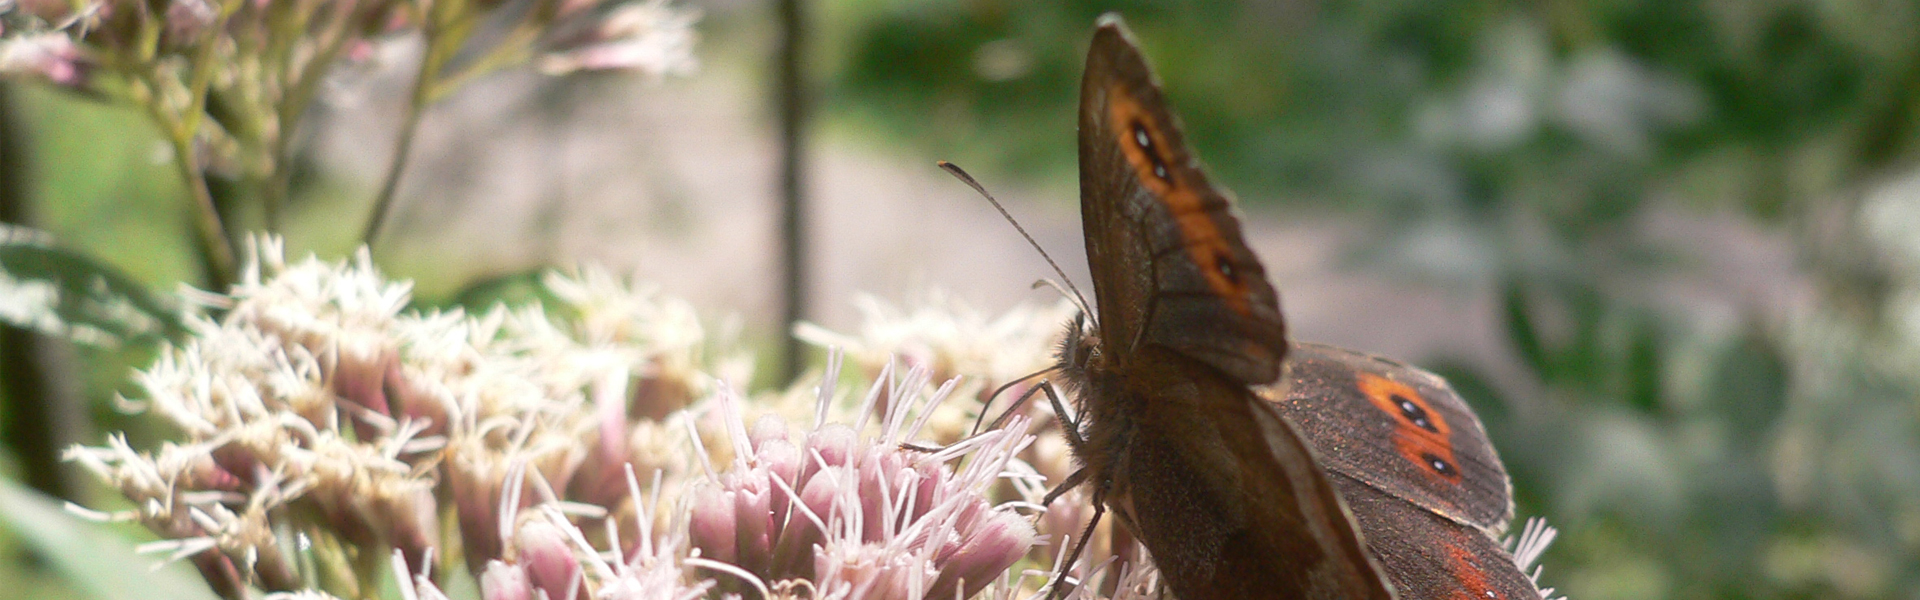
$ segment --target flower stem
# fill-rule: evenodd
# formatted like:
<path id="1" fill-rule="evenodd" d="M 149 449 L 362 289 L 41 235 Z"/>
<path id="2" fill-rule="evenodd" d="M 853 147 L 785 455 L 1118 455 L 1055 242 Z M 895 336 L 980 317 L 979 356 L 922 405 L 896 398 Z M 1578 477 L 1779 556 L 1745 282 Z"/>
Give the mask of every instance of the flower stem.
<path id="1" fill-rule="evenodd" d="M 524 23 L 507 35 L 504 41 L 457 72 L 442 78 L 429 91 L 430 101 L 436 101 L 473 80 L 498 70 L 528 62 L 532 55 L 532 44 L 539 39 L 542 30 Z"/>
<path id="2" fill-rule="evenodd" d="M 150 115 L 166 134 L 174 152 L 174 161 L 191 196 L 190 207 L 193 230 L 198 243 L 206 285 L 215 290 L 225 290 L 232 281 L 236 270 L 235 255 L 202 167 L 196 143 L 200 126 L 204 122 L 207 98 L 217 58 L 218 43 L 210 38 L 197 49 L 189 75 L 187 106 L 177 114 L 170 114 L 164 100 L 157 95 L 146 102 Z M 241 5 L 241 0 L 224 0 L 215 30 L 224 29 L 229 18 Z M 149 62 L 144 70 L 145 83 L 150 91 L 163 89 L 153 63 Z"/>
<path id="3" fill-rule="evenodd" d="M 231 284 L 236 269 L 234 253 L 212 196 L 194 144 L 193 136 L 189 132 L 186 136 L 170 135 L 178 167 L 192 197 L 191 207 L 194 232 L 198 242 L 205 275 L 205 282 L 211 289 L 224 290 Z"/>
<path id="4" fill-rule="evenodd" d="M 156 95 L 144 102 L 150 116 L 170 141 L 175 163 L 190 196 L 189 210 L 204 275 L 203 283 L 211 289 L 225 290 L 235 274 L 235 256 L 201 165 L 195 141 L 197 120 L 170 113 Z M 149 69 L 140 75 L 147 90 L 159 90 L 161 75 Z"/>
<path id="5" fill-rule="evenodd" d="M 182 115 L 182 126 L 189 134 L 189 138 L 197 133 L 204 118 L 209 89 L 215 74 L 215 64 L 218 55 L 219 43 L 217 36 L 208 36 L 196 50 L 190 74 L 189 91 L 189 103 Z M 212 31 L 221 31 L 225 29 L 231 17 L 241 6 L 241 0 L 226 0 L 221 3 L 220 12 Z"/>
<path id="6" fill-rule="evenodd" d="M 404 170 L 425 108 L 437 99 L 436 90 L 447 62 L 460 47 L 472 29 L 475 17 L 461 12 L 459 2 L 436 2 L 426 18 L 424 29 L 425 47 L 387 173 L 361 237 L 363 244 L 371 247 L 389 214 L 400 177 Z"/>
<path id="7" fill-rule="evenodd" d="M 429 70 L 434 64 L 432 42 L 428 42 L 427 59 L 420 61 L 420 74 L 413 88 L 413 98 L 407 99 L 407 113 L 399 125 L 399 137 L 394 144 L 394 157 L 386 166 L 386 179 L 380 183 L 380 195 L 373 199 L 371 215 L 367 215 L 367 229 L 361 230 L 361 243 L 372 247 L 372 240 L 380 234 L 380 225 L 386 224 L 386 216 L 394 207 L 394 192 L 399 186 L 399 174 L 407 168 L 407 154 L 413 154 L 413 138 L 420 130 L 420 115 L 425 112 L 428 101 L 428 79 L 433 79 Z"/>
<path id="8" fill-rule="evenodd" d="M 276 134 L 272 144 L 271 155 L 273 171 L 262 197 L 266 228 L 269 232 L 278 233 L 282 225 L 284 204 L 289 194 L 293 170 L 291 150 L 300 130 L 300 119 L 316 95 L 322 78 L 345 47 L 350 38 L 342 27 L 332 27 L 321 50 L 297 70 L 298 74 L 292 85 L 283 87 L 287 92 L 278 108 Z M 281 66 L 282 76 L 294 73 L 290 57 L 292 53 L 288 52 L 289 57 Z"/>

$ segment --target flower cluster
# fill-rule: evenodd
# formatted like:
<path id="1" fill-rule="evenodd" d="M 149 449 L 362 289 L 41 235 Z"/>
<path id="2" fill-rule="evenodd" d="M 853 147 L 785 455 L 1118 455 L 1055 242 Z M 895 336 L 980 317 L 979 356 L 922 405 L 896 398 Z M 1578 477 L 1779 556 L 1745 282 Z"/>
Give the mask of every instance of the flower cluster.
<path id="1" fill-rule="evenodd" d="M 37 81 L 89 96 L 123 101 L 140 109 L 154 122 L 191 197 L 198 252 L 214 283 L 224 285 L 238 266 L 231 240 L 248 227 L 226 222 L 235 215 L 220 206 L 258 205 L 265 230 L 278 230 L 293 179 L 291 162 L 303 115 L 329 91 L 380 56 L 405 54 L 376 51 L 384 42 L 404 42 L 418 59 L 402 125 L 364 237 L 371 241 L 386 216 L 424 110 L 476 78 L 504 68 L 536 62 L 548 73 L 620 69 L 661 77 L 693 71 L 696 12 L 669 6 L 669 0 L 563 0 L 499 1 L 316 0 L 295 2 L 256 0 L 0 0 L 0 78 Z M 213 178 L 232 185 L 211 186 Z"/>
<path id="2" fill-rule="evenodd" d="M 0 3 L 0 75 L 32 76 L 75 90 L 103 91 L 91 76 L 100 66 L 127 77 L 137 97 L 186 101 L 195 86 L 210 85 L 222 99 L 250 104 L 229 108 L 269 110 L 266 114 L 230 116 L 274 118 L 272 108 L 313 90 L 306 88 L 337 60 L 367 60 L 377 55 L 371 46 L 413 30 L 454 45 L 468 44 L 470 30 L 508 5 L 498 1 L 430 3 L 375 0 L 284 3 L 237 0 L 164 0 L 158 3 L 123 0 L 23 0 Z M 695 12 L 671 7 L 666 0 L 537 0 L 511 23 L 510 33 L 486 48 L 459 48 L 487 56 L 475 63 L 485 70 L 537 56 L 544 71 L 627 69 L 658 77 L 692 72 Z"/>
<path id="3" fill-rule="evenodd" d="M 100 447 L 76 447 L 68 454 L 119 490 L 135 508 L 94 517 L 137 521 L 163 539 L 145 548 L 192 562 L 223 597 L 243 598 L 256 588 L 281 597 L 367 597 L 390 568 L 409 598 L 437 598 L 449 572 L 474 577 L 486 598 L 693 598 L 714 590 L 808 591 L 810 597 L 949 597 L 982 593 L 1028 553 L 1036 536 L 1021 503 L 994 502 L 993 491 L 1011 474 L 1033 473 L 1017 456 L 1034 441 L 1023 420 L 932 452 L 909 446 L 957 385 L 951 381 L 929 394 L 926 369 L 884 370 L 864 394 L 850 395 L 832 370 L 819 385 L 744 400 L 733 393 L 749 371 L 741 355 L 712 340 L 690 306 L 599 271 L 550 275 L 542 283 L 557 305 L 483 311 L 409 312 L 409 286 L 381 279 L 364 252 L 350 262 L 287 261 L 278 241 L 258 240 L 241 279 L 227 295 L 204 295 L 202 307 L 186 317 L 190 336 L 137 375 L 140 405 L 178 430 L 180 440 L 142 451 L 116 435 Z M 780 414 L 803 398 L 811 406 L 812 426 L 791 431 Z M 313 558 L 314 568 L 299 568 L 296 546 Z"/>
<path id="4" fill-rule="evenodd" d="M 1037 386 L 1046 384 L 1045 378 L 1028 378 L 1052 367 L 1060 337 L 1078 309 L 1064 298 L 1048 305 L 1021 304 L 995 316 L 944 294 L 933 291 L 907 309 L 867 295 L 854 300 L 864 319 L 856 333 L 840 333 L 806 322 L 797 327 L 794 334 L 817 345 L 844 348 L 863 373 L 880 373 L 892 368 L 894 360 L 928 369 L 935 376 L 929 382 L 957 376 L 970 383 L 965 390 L 979 401 L 936 414 L 929 425 L 929 438 L 946 443 L 967 436 L 977 422 L 1020 414 L 1028 419 L 1038 439 L 1020 453 L 1018 468 L 1027 469 L 1029 477 L 1013 480 L 1000 492 L 1005 499 L 1037 503 L 1049 491 L 1041 482 L 1061 482 L 1077 468 L 1064 437 L 1058 431 L 1063 425 Z M 1079 533 L 1091 516 L 1090 500 L 1084 487 L 1063 494 L 1039 517 L 1038 530 L 1060 543 Z M 1109 518 L 1096 529 L 1083 558 L 1088 565 L 1117 560 L 1109 574 L 1116 574 L 1128 564 L 1128 558 L 1141 555 L 1127 538 L 1115 539 L 1113 522 Z M 1055 560 L 1052 546 L 1035 548 L 1032 558 L 1042 562 Z M 1013 407 L 1013 401 L 1023 398 L 1025 403 Z"/>
<path id="5" fill-rule="evenodd" d="M 732 467 L 696 492 L 691 517 L 694 546 L 705 556 L 737 565 L 764 580 L 780 583 L 802 581 L 820 598 L 969 598 L 993 582 L 1033 545 L 1035 533 L 1025 516 L 994 508 L 982 494 L 999 479 L 1019 450 L 1032 441 L 1024 420 L 933 453 L 901 448 L 954 387 L 949 385 L 934 394 L 912 428 L 904 429 L 910 401 L 897 402 L 882 416 L 879 434 L 863 439 L 859 432 L 881 391 L 895 383 L 885 376 L 874 386 L 851 424 L 817 422 L 793 441 L 793 432 L 778 416 L 762 415 L 750 431 L 735 426 L 730 432 Z M 950 459 L 972 454 L 964 469 L 954 473 L 943 466 Z M 738 426 L 743 420 L 731 417 L 733 405 L 722 396 L 723 421 Z M 915 371 L 904 378 L 908 383 L 924 376 Z M 830 386 L 821 386 L 823 402 Z"/>

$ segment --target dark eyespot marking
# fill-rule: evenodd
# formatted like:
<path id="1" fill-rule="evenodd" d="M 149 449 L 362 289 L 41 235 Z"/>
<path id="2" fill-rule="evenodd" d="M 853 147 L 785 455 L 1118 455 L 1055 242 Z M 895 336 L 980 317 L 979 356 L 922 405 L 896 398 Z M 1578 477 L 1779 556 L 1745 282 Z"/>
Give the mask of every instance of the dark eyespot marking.
<path id="1" fill-rule="evenodd" d="M 1439 433 L 1438 429 L 1433 423 L 1423 407 L 1402 395 L 1394 394 L 1390 398 L 1399 409 L 1403 417 L 1416 426 L 1431 432 Z"/>
<path id="2" fill-rule="evenodd" d="M 1215 255 L 1215 268 L 1219 275 L 1229 282 L 1239 285 L 1239 273 L 1232 263 L 1232 258 L 1226 251 L 1222 250 Z"/>
<path id="3" fill-rule="evenodd" d="M 1437 473 L 1448 478 L 1454 478 L 1458 475 L 1454 467 L 1450 463 L 1436 455 L 1431 453 L 1422 453 L 1421 458 L 1426 462 L 1428 467 L 1432 469 Z"/>
<path id="4" fill-rule="evenodd" d="M 1169 172 L 1163 159 L 1158 153 L 1152 138 L 1143 122 L 1135 121 L 1132 125 L 1133 139 L 1136 144 L 1148 158 L 1151 163 L 1153 174 L 1161 180 L 1171 183 Z"/>

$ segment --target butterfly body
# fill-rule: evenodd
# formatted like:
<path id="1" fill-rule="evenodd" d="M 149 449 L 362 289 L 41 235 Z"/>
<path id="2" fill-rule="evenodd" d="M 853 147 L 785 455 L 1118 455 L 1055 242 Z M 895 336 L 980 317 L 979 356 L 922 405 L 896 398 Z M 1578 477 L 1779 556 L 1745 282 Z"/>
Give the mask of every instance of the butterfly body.
<path id="1" fill-rule="evenodd" d="M 1439 378 L 1407 366 L 1337 349 L 1288 342 L 1276 292 L 1245 242 L 1228 194 L 1212 185 L 1192 154 L 1149 69 L 1119 18 L 1109 15 L 1096 27 L 1081 88 L 1079 140 L 1083 228 L 1098 313 L 1070 323 L 1055 369 L 1078 409 L 1067 436 L 1081 468 L 1062 486 L 1091 485 L 1093 499 L 1147 547 L 1168 588 L 1182 600 L 1245 598 L 1500 598 L 1532 600 L 1539 594 L 1493 537 L 1511 516 L 1511 496 L 1505 472 L 1472 411 Z"/>

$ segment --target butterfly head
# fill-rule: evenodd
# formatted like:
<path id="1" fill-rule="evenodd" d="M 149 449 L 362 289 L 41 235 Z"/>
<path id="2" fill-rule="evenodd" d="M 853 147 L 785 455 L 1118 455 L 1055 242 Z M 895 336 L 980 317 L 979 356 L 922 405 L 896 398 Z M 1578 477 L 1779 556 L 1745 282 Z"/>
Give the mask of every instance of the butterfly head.
<path id="1" fill-rule="evenodd" d="M 1100 351 L 1100 333 L 1098 328 L 1089 321 L 1086 314 L 1079 314 L 1069 323 L 1056 351 L 1056 370 L 1060 373 L 1061 379 L 1071 387 L 1085 381 L 1088 371 L 1100 371 L 1103 362 Z"/>

